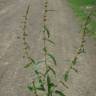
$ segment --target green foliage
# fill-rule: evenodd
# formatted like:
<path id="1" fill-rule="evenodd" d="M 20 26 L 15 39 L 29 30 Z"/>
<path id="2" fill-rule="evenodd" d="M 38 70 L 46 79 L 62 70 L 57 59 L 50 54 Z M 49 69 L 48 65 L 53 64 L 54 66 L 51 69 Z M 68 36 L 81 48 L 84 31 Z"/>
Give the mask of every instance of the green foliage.
<path id="1" fill-rule="evenodd" d="M 29 63 L 25 65 L 24 68 L 27 68 L 31 66 L 32 64 L 33 63 Z"/>
<path id="2" fill-rule="evenodd" d="M 64 80 L 67 81 L 68 81 L 69 77 L 69 71 L 66 71 L 64 75 Z"/>
<path id="3" fill-rule="evenodd" d="M 45 63 L 44 62 L 44 60 L 39 60 L 41 61 L 37 61 L 36 64 L 37 65 Z"/>
<path id="4" fill-rule="evenodd" d="M 50 36 L 50 34 L 49 30 L 45 24 L 44 26 L 44 31 L 42 32 L 46 32 L 49 39 Z"/>
<path id="5" fill-rule="evenodd" d="M 66 84 L 62 81 L 59 82 L 66 88 L 68 89 L 70 88 L 66 85 L 68 84 Z"/>
<path id="6" fill-rule="evenodd" d="M 58 89 L 59 84 L 61 84 L 66 88 L 68 89 L 69 87 L 66 83 L 69 79 L 69 74 L 73 69 L 75 72 L 79 72 L 78 71 L 75 67 L 75 66 L 77 63 L 78 57 L 79 59 L 80 54 L 85 52 L 84 46 L 85 44 L 85 40 L 86 32 L 88 29 L 87 27 L 89 23 L 90 19 L 90 15 L 88 16 L 86 21 L 82 29 L 82 37 L 81 41 L 80 46 L 77 51 L 69 66 L 68 70 L 65 72 L 63 76 L 64 80 L 58 81 L 57 79 L 55 67 L 56 67 L 57 63 L 55 56 L 51 53 L 53 52 L 49 52 L 47 45 L 47 41 L 49 45 L 50 44 L 51 44 L 55 45 L 54 40 L 53 42 L 50 38 L 51 36 L 47 23 L 47 14 L 48 10 L 47 9 L 48 5 L 48 1 L 46 0 L 45 0 L 44 7 L 45 5 L 43 20 L 44 20 L 43 23 L 44 24 L 42 32 L 43 38 L 43 45 L 42 49 L 44 54 L 43 53 L 44 60 L 34 60 L 30 55 L 29 57 L 28 50 L 28 45 L 29 47 L 27 40 L 26 41 L 26 36 L 28 36 L 26 29 L 27 27 L 27 23 L 28 15 L 30 7 L 30 6 L 29 4 L 26 11 L 26 15 L 24 17 L 23 35 L 23 39 L 25 47 L 23 48 L 25 48 L 25 52 L 27 57 L 30 61 L 29 63 L 24 66 L 24 68 L 27 68 L 31 66 L 32 65 L 33 65 L 32 69 L 35 75 L 34 79 L 30 85 L 28 87 L 29 90 L 34 93 L 35 96 L 39 96 L 39 92 L 43 92 L 44 96 L 53 96 L 54 93 L 54 96 L 56 95 L 61 96 L 65 96 L 65 93 L 61 90 L 55 90 Z M 44 67 L 44 70 L 39 67 L 40 64 L 41 66 L 41 63 Z M 51 60 L 53 62 L 48 62 Z M 72 1 L 76 1 L 76 2 L 78 1 L 74 0 Z M 83 2 L 87 3 L 85 2 L 84 0 Z"/>
<path id="7" fill-rule="evenodd" d="M 52 67 L 48 66 L 49 69 L 53 74 L 54 75 L 56 76 L 56 72 L 55 71 Z"/>
<path id="8" fill-rule="evenodd" d="M 78 72 L 78 70 L 76 68 L 72 67 L 71 69 L 75 71 L 77 74 Z"/>
<path id="9" fill-rule="evenodd" d="M 24 68 L 27 68 L 34 64 L 36 64 L 35 60 L 31 58 L 31 62 L 25 65 Z"/>
<path id="10" fill-rule="evenodd" d="M 47 47 L 44 47 L 43 50 L 46 54 L 47 52 Z"/>
<path id="11" fill-rule="evenodd" d="M 96 7 L 93 6 L 96 6 L 96 0 L 68 0 L 76 15 L 77 16 L 78 16 L 82 23 L 84 21 L 88 15 L 89 12 L 94 10 L 94 12 L 92 14 L 90 24 L 88 26 L 88 30 L 90 31 L 87 31 L 88 34 L 94 37 L 96 37 L 96 26 L 95 28 L 96 24 L 96 15 L 93 14 L 96 14 Z M 93 8 L 93 9 L 92 10 L 92 8 Z M 95 18 L 95 19 L 94 20 L 94 18 Z"/>
<path id="12" fill-rule="evenodd" d="M 51 35 L 50 32 L 46 23 L 47 19 L 45 17 L 47 17 L 46 10 L 47 10 L 45 7 L 44 15 L 45 13 L 44 17 L 44 22 L 43 22 L 44 24 L 42 32 L 44 37 L 43 38 L 44 42 L 43 43 L 44 45 L 42 49 L 44 53 L 44 60 L 36 60 L 32 59 L 29 55 L 28 58 L 30 59 L 30 63 L 27 64 L 23 67 L 27 68 L 31 66 L 32 65 L 34 66 L 32 67 L 35 75 L 35 79 L 33 80 L 32 85 L 31 83 L 29 87 L 28 85 L 28 89 L 34 93 L 36 95 L 34 96 L 38 96 L 38 91 L 42 91 L 44 94 L 44 95 L 48 96 L 52 96 L 52 95 L 54 92 L 55 87 L 57 87 L 57 86 L 54 82 L 53 84 L 53 80 L 51 80 L 52 73 L 54 75 L 54 79 L 56 79 L 56 74 L 55 69 L 51 66 L 55 66 L 54 65 L 56 66 L 56 60 L 55 57 L 50 53 L 52 52 L 48 53 L 48 49 L 46 43 L 47 45 L 47 41 L 50 45 L 51 44 L 55 45 L 54 40 L 53 42 L 50 38 Z M 39 65 L 40 64 L 46 65 L 45 69 L 42 73 L 42 71 L 43 70 L 38 67 Z M 26 41 L 26 37 L 25 36 L 29 36 L 28 35 L 28 34 L 26 35 L 26 31 L 25 30 L 26 30 L 26 26 L 24 25 L 24 39 Z M 27 20 L 26 16 L 27 17 L 30 7 L 28 6 L 26 13 L 25 20 L 26 18 Z M 48 59 L 51 58 L 49 59 L 51 59 L 53 63 L 50 65 L 48 64 L 50 64 Z M 46 0 L 45 5 L 46 8 L 48 3 L 48 2 Z M 26 42 L 24 42 L 26 46 L 27 42 Z M 26 20 L 25 24 L 27 22 Z M 38 68 L 38 69 L 36 68 L 37 66 Z M 49 58 L 47 58 L 48 56 Z M 47 90 L 47 94 L 46 92 Z"/>
<path id="13" fill-rule="evenodd" d="M 51 86 L 52 88 L 51 82 L 51 80 L 48 74 L 47 77 L 47 83 L 48 89 L 47 87 L 48 91 L 48 95 L 46 96 L 50 96 L 51 93 L 52 95 L 51 90 Z"/>
<path id="14" fill-rule="evenodd" d="M 31 91 L 33 91 L 33 87 L 31 86 L 26 87 Z"/>
<path id="15" fill-rule="evenodd" d="M 54 92 L 60 96 L 67 96 L 61 91 L 57 90 Z"/>
<path id="16" fill-rule="evenodd" d="M 51 40 L 47 38 L 45 40 L 54 45 L 55 45 L 54 41 Z"/>
<path id="17" fill-rule="evenodd" d="M 72 60 L 72 64 L 75 65 L 77 64 L 77 58 L 78 60 L 77 56 Z"/>
<path id="18" fill-rule="evenodd" d="M 71 6 L 74 10 L 76 13 L 76 15 L 82 17 L 80 18 L 84 17 L 82 18 L 86 17 L 87 14 L 83 11 L 86 10 L 83 8 L 89 7 L 95 5 L 96 1 L 96 0 L 67 0 L 69 1 Z"/>
<path id="19" fill-rule="evenodd" d="M 52 59 L 54 64 L 57 65 L 55 57 L 50 53 L 46 54 Z"/>

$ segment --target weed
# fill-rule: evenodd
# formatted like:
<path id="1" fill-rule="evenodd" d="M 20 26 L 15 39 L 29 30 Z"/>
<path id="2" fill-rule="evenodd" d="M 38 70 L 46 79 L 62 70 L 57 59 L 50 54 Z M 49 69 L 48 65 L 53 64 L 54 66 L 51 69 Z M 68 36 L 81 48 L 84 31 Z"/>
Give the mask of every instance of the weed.
<path id="1" fill-rule="evenodd" d="M 76 72 L 79 72 L 77 71 L 79 70 L 75 69 L 75 65 L 77 64 L 78 59 L 80 55 L 81 54 L 85 52 L 85 45 L 86 39 L 85 39 L 87 31 L 88 31 L 88 28 L 87 27 L 90 22 L 92 14 L 94 13 L 94 10 L 91 11 L 87 17 L 85 22 L 83 26 L 81 31 L 82 35 L 80 46 L 77 50 L 75 55 L 71 62 L 71 64 L 70 64 L 68 69 L 64 74 L 64 80 L 62 80 L 58 81 L 56 72 L 55 68 L 57 64 L 55 56 L 51 53 L 53 52 L 49 52 L 47 45 L 47 43 L 48 41 L 50 45 L 51 44 L 55 45 L 55 42 L 49 38 L 51 37 L 50 31 L 48 27 L 48 10 L 49 12 L 48 7 L 48 0 L 44 0 L 44 6 L 43 23 L 42 31 L 43 39 L 42 37 L 43 43 L 43 49 L 42 47 L 43 52 L 44 60 L 40 60 L 40 61 L 32 59 L 32 58 L 29 54 L 29 45 L 27 41 L 28 34 L 27 31 L 27 25 L 28 15 L 30 7 L 30 5 L 28 5 L 27 9 L 25 17 L 24 15 L 23 32 L 23 42 L 25 47 L 24 48 L 25 52 L 25 56 L 31 61 L 26 65 L 23 67 L 27 68 L 31 66 L 29 65 L 33 65 L 33 67 L 34 65 L 33 70 L 35 74 L 35 78 L 32 81 L 32 82 L 28 87 L 29 90 L 34 93 L 35 96 L 40 96 L 42 93 L 42 96 L 52 96 L 54 95 L 65 96 L 65 95 L 64 91 L 60 90 L 59 87 L 61 83 L 64 87 L 64 88 L 68 89 L 69 87 L 66 83 L 69 79 L 70 71 L 73 70 Z M 42 64 L 43 64 L 44 68 L 44 69 L 37 68 L 37 67 Z M 49 61 L 51 60 L 52 62 Z"/>
<path id="2" fill-rule="evenodd" d="M 81 38 L 82 36 L 81 40 L 80 47 L 78 48 L 74 57 L 72 60 L 68 70 L 67 70 L 64 75 L 64 79 L 66 82 L 69 78 L 69 74 L 71 70 L 74 70 L 75 72 L 79 72 L 77 71 L 79 70 L 75 69 L 75 64 L 76 66 L 79 56 L 83 53 L 85 53 L 85 48 L 86 36 L 88 29 L 88 25 L 89 25 L 91 20 L 91 16 L 92 16 L 95 10 L 93 9 L 95 8 L 93 8 L 88 15 L 83 26 L 82 25 L 81 34 L 82 34 Z"/>
<path id="3" fill-rule="evenodd" d="M 27 41 L 28 34 L 27 31 L 27 25 L 28 17 L 30 6 L 31 5 L 28 5 L 25 16 L 23 16 L 24 19 L 22 23 L 23 23 L 22 33 L 23 37 L 22 35 L 23 39 L 22 37 L 23 41 L 24 49 L 23 49 L 25 54 L 26 55 L 22 57 L 26 57 L 29 58 L 30 57 L 29 54 L 29 49 L 30 47 Z"/>
<path id="4" fill-rule="evenodd" d="M 55 45 L 54 40 L 53 42 L 50 38 L 51 36 L 50 31 L 47 24 L 48 18 L 47 20 L 48 16 L 47 18 L 48 10 L 48 0 L 45 0 L 44 3 L 44 8 L 43 23 L 42 33 L 43 37 L 43 48 L 42 48 L 44 56 L 44 60 L 37 61 L 32 59 L 31 58 L 31 62 L 26 65 L 25 68 L 31 67 L 30 66 L 32 63 L 35 67 L 39 65 L 37 64 L 41 64 L 43 63 L 45 67 L 45 69 L 42 73 L 41 69 L 37 69 L 35 68 L 33 69 L 36 76 L 36 79 L 35 77 L 33 81 L 32 79 L 32 85 L 31 83 L 28 87 L 29 90 L 33 92 L 35 96 L 39 96 L 40 91 L 42 93 L 43 91 L 43 95 L 50 96 L 54 95 L 52 94 L 57 94 L 61 96 L 65 96 L 63 92 L 59 90 L 58 91 L 58 86 L 54 80 L 56 80 L 56 74 L 55 67 L 57 64 L 55 57 L 51 52 L 50 53 L 47 46 L 47 42 L 49 42 L 51 44 Z M 24 44 L 26 41 L 25 36 L 24 34 Z M 25 32 L 26 27 L 23 28 L 25 29 L 23 31 L 25 35 Z M 24 25 L 25 27 L 26 25 L 26 23 L 24 23 Z M 52 74 L 54 78 L 50 78 L 52 77 Z M 52 60 L 52 63 L 49 61 Z M 29 10 L 29 6 L 27 9 Z M 28 10 L 26 13 L 28 14 Z M 53 65 L 54 67 L 54 68 L 52 67 Z"/>

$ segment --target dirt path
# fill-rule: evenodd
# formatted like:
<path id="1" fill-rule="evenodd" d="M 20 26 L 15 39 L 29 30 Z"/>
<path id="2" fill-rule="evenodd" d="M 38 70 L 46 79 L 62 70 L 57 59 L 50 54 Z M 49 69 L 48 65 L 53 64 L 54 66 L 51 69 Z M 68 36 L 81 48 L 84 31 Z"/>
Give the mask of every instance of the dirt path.
<path id="1" fill-rule="evenodd" d="M 15 1 L 9 0 L 10 4 L 5 5 L 6 7 L 1 8 L 0 13 L 0 96 L 34 96 L 26 88 L 27 84 L 29 84 L 32 79 L 31 69 L 24 69 L 24 65 L 27 61 L 22 58 L 22 57 L 24 53 L 22 49 L 24 47 L 21 39 L 19 40 L 18 41 L 17 36 L 22 36 L 22 29 L 21 31 L 22 23 L 22 16 L 24 16 L 26 8 L 28 4 L 28 0 L 13 0 Z M 55 11 L 50 11 L 48 14 L 48 18 L 49 20 L 48 25 L 51 32 L 52 37 L 56 43 L 55 47 L 50 48 L 56 56 L 57 61 L 58 65 L 58 74 L 60 74 L 64 72 L 69 64 L 69 60 L 73 58 L 74 54 L 75 54 L 76 48 L 78 48 L 80 43 L 80 39 L 79 26 L 73 13 L 68 4 L 65 0 L 49 0 L 49 10 L 57 10 Z M 94 43 L 94 41 L 87 38 L 86 49 L 87 53 L 80 56 L 79 62 L 76 67 L 79 71 L 79 73 L 77 74 L 73 72 L 71 73 L 70 80 L 68 81 L 70 88 L 71 89 L 65 90 L 66 96 L 96 96 L 96 43 Z M 30 54 L 35 58 L 38 59 L 42 59 L 42 51 L 41 53 L 42 45 L 42 41 L 41 39 L 42 37 L 40 33 L 41 28 L 42 24 L 43 4 L 43 0 L 31 0 L 31 7 L 29 17 L 29 24 L 28 29 L 29 37 L 30 39 L 28 40 L 31 46 L 31 50 Z M 2 0 L 0 0 L 0 1 L 4 1 Z M 8 0 L 5 1 L 8 2 Z"/>

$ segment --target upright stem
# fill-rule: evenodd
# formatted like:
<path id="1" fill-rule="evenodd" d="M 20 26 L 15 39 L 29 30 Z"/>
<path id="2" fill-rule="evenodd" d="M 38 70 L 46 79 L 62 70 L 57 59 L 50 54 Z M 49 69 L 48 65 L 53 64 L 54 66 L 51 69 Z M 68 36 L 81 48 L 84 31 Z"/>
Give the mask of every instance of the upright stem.
<path id="1" fill-rule="evenodd" d="M 43 23 L 43 29 L 44 27 L 43 33 L 44 37 L 43 35 L 44 45 L 44 51 L 45 49 L 44 54 L 44 58 L 46 67 L 46 71 L 48 69 L 47 64 L 47 51 L 46 47 L 47 49 L 46 45 L 47 47 L 46 42 L 46 37 L 45 28 L 44 28 L 47 24 L 47 14 L 48 2 L 49 1 L 45 0 L 44 5 L 44 10 Z"/>
<path id="2" fill-rule="evenodd" d="M 27 32 L 27 24 L 28 16 L 30 7 L 30 3 L 27 8 L 26 13 L 24 17 L 24 21 L 23 32 L 23 41 L 25 49 L 24 47 L 25 54 L 25 58 L 26 56 L 29 60 L 29 51 L 28 50 L 29 46 L 27 40 L 28 33 Z"/>
<path id="3" fill-rule="evenodd" d="M 85 41 L 86 34 L 87 28 L 88 23 L 89 24 L 92 13 L 93 15 L 94 10 L 92 10 L 88 15 L 85 22 L 83 26 L 84 26 L 81 31 L 83 31 L 82 34 L 81 43 L 80 41 L 80 46 L 77 50 L 76 54 L 73 59 L 73 60 L 71 61 L 76 63 L 71 63 L 70 68 L 69 66 L 68 72 L 72 69 L 77 62 L 77 60 L 80 54 L 84 52 L 81 52 L 82 49 L 84 49 Z"/>

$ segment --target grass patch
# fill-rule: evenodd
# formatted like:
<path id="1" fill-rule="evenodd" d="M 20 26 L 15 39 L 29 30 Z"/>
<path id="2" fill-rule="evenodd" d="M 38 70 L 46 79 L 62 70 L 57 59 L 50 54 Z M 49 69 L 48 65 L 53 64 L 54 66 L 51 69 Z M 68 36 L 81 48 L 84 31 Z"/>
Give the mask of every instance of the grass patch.
<path id="1" fill-rule="evenodd" d="M 68 0 L 70 5 L 74 11 L 75 14 L 78 18 L 79 16 L 79 19 L 81 23 L 85 20 L 88 13 L 92 7 L 93 6 L 95 5 L 96 7 L 96 0 Z M 96 15 L 95 18 L 93 18 L 88 26 L 89 28 L 89 32 L 87 33 L 94 37 L 96 38 Z M 95 10 L 95 12 L 96 12 L 96 11 Z"/>

